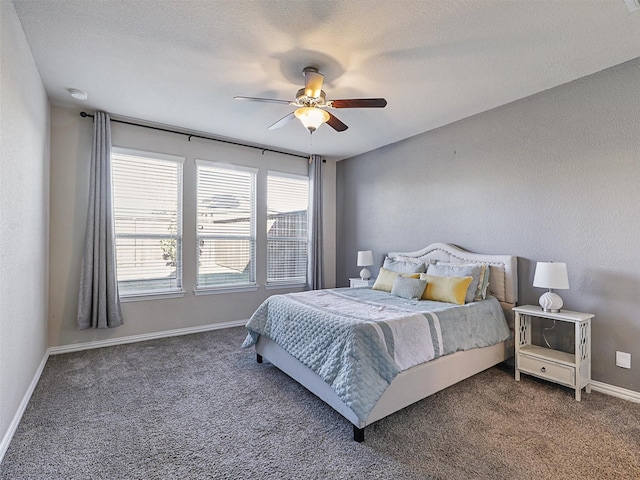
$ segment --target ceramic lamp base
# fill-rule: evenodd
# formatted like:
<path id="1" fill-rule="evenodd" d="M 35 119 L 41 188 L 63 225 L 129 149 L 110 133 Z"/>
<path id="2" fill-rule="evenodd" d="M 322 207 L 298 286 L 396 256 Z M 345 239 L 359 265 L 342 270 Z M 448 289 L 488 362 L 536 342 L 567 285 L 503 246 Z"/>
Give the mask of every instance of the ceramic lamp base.
<path id="1" fill-rule="evenodd" d="M 360 272 L 360 277 L 362 280 L 366 280 L 370 279 L 371 275 L 371 273 L 365 266 Z"/>
<path id="2" fill-rule="evenodd" d="M 560 296 L 553 292 L 550 291 L 545 293 L 540 297 L 539 302 L 540 306 L 542 307 L 543 311 L 548 312 L 556 313 L 560 311 L 563 305 L 563 301 Z"/>

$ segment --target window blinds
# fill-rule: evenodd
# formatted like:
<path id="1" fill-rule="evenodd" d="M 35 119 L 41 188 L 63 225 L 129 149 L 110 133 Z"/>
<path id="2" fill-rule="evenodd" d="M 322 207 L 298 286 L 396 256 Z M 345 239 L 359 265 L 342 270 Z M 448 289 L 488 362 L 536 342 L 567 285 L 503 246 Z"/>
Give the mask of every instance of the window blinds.
<path id="1" fill-rule="evenodd" d="M 309 182 L 307 177 L 293 175 L 269 171 L 267 179 L 267 284 L 281 283 L 294 284 L 304 284 L 306 280 L 308 229 L 307 215 Z"/>
<path id="2" fill-rule="evenodd" d="M 197 198 L 198 288 L 211 288 L 255 284 L 255 247 L 256 170 L 250 168 L 197 160 Z"/>
<path id="3" fill-rule="evenodd" d="M 180 290 L 182 282 L 182 168 L 183 158 L 165 155 L 113 148 L 112 153 L 112 173 L 118 279 L 120 294 L 124 296 L 129 295 Z"/>

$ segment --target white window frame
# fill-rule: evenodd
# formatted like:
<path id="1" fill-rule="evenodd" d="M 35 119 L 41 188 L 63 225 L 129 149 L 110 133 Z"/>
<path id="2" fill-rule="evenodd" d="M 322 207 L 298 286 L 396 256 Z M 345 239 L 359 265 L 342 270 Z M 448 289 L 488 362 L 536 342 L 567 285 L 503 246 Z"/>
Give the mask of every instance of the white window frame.
<path id="1" fill-rule="evenodd" d="M 146 289 L 124 292 L 119 289 L 119 293 L 121 302 L 128 302 L 146 300 L 157 298 L 172 298 L 183 297 L 186 292 L 182 289 L 183 283 L 183 259 L 182 254 L 183 232 L 183 170 L 185 158 L 181 156 L 172 155 L 161 153 L 111 146 L 112 163 L 113 161 L 113 155 L 126 155 L 140 157 L 163 162 L 170 162 L 178 164 L 177 178 L 176 180 L 177 186 L 176 193 L 177 197 L 176 218 L 176 233 L 172 235 L 149 235 L 119 234 L 115 230 L 116 242 L 118 238 L 167 238 L 176 240 L 176 286 L 171 288 L 151 289 Z M 114 212 L 115 210 L 115 197 L 114 199 Z"/>
<path id="2" fill-rule="evenodd" d="M 256 275 L 256 262 L 257 238 L 256 233 L 257 199 L 258 194 L 257 189 L 258 169 L 256 168 L 227 163 L 201 159 L 196 159 L 196 252 L 196 286 L 194 290 L 195 295 L 204 295 L 237 292 L 254 291 L 258 290 Z M 251 174 L 252 176 L 252 195 L 250 219 L 250 235 L 221 235 L 201 234 L 198 227 L 199 219 L 198 202 L 200 178 L 200 168 L 213 168 L 238 171 Z M 243 283 L 233 283 L 214 286 L 208 285 L 199 285 L 200 277 L 200 242 L 202 238 L 233 239 L 245 239 L 250 241 L 250 281 Z"/>
<path id="3" fill-rule="evenodd" d="M 266 247 L 267 251 L 266 260 L 266 289 L 272 289 L 294 287 L 300 287 L 306 285 L 306 273 L 304 279 L 296 280 L 292 278 L 288 278 L 279 280 L 269 280 L 269 243 L 271 240 L 292 241 L 304 241 L 306 246 L 305 263 L 305 268 L 308 257 L 308 246 L 309 242 L 308 233 L 308 225 L 307 228 L 307 237 L 278 237 L 270 236 L 267 229 L 266 235 L 267 243 Z M 306 182 L 307 184 L 307 220 L 309 213 L 309 204 L 308 200 L 309 184 L 309 177 L 305 175 L 301 175 L 271 170 L 267 170 L 267 174 L 265 187 L 266 193 L 265 197 L 266 199 L 267 210 L 269 203 L 269 192 L 268 188 L 269 182 L 269 177 L 273 177 L 288 178 Z M 267 212 L 267 226 L 268 224 L 268 210 Z"/>

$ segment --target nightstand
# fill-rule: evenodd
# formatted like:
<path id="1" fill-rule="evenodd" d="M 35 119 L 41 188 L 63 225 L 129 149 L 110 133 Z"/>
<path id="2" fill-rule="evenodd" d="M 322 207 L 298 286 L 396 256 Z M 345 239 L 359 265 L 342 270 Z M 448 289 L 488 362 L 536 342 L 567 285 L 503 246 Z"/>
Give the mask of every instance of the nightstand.
<path id="1" fill-rule="evenodd" d="M 349 278 L 350 284 L 350 288 L 363 287 L 371 287 L 373 286 L 375 282 L 375 278 L 371 278 L 367 280 L 364 280 L 358 277 L 359 278 Z"/>
<path id="2" fill-rule="evenodd" d="M 580 402 L 582 387 L 589 394 L 591 390 L 591 321 L 593 314 L 562 310 L 558 313 L 544 312 L 541 307 L 527 305 L 513 308 L 515 315 L 516 340 L 515 345 L 515 380 L 519 382 L 521 373 L 528 374 L 567 386 L 575 389 L 575 399 Z M 562 351 L 531 344 L 531 322 L 541 318 L 565 322 L 574 323 L 575 353 L 569 353 Z"/>

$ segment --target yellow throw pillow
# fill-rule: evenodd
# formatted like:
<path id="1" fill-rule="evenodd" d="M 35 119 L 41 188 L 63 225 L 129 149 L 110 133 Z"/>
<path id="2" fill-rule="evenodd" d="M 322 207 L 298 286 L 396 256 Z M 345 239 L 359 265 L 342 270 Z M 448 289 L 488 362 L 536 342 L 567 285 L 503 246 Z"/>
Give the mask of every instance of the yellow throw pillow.
<path id="1" fill-rule="evenodd" d="M 425 300 L 431 300 L 459 304 L 461 305 L 465 303 L 465 298 L 467 290 L 473 278 L 471 276 L 463 277 L 447 277 L 424 274 L 420 274 L 420 279 L 427 281 L 427 285 L 422 297 Z"/>
<path id="2" fill-rule="evenodd" d="M 397 272 L 384 268 L 380 268 L 379 273 L 372 287 L 373 290 L 377 290 L 384 291 L 390 293 L 392 289 L 394 281 L 399 274 L 404 277 L 417 279 L 421 277 L 419 273 L 407 274 L 400 274 Z"/>
<path id="3" fill-rule="evenodd" d="M 419 279 L 420 277 L 420 273 L 401 273 L 400 276 L 407 278 Z"/>
<path id="4" fill-rule="evenodd" d="M 380 268 L 377 278 L 372 287 L 373 290 L 378 290 L 387 292 L 391 292 L 392 287 L 396 277 L 398 276 L 398 273 L 384 268 Z"/>

